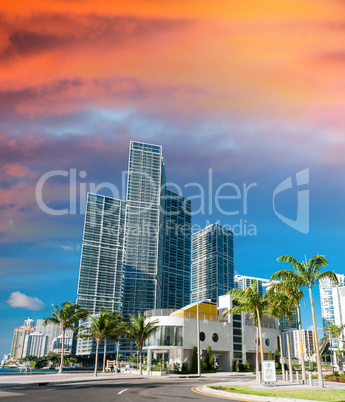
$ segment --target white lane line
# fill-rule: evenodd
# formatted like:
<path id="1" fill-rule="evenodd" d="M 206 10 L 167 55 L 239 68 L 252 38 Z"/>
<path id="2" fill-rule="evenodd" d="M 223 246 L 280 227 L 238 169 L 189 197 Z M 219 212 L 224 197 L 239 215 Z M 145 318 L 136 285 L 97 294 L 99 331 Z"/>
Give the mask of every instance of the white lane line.
<path id="1" fill-rule="evenodd" d="M 122 391 L 118 392 L 118 394 L 122 394 L 124 392 L 128 390 L 129 389 L 123 389 Z"/>

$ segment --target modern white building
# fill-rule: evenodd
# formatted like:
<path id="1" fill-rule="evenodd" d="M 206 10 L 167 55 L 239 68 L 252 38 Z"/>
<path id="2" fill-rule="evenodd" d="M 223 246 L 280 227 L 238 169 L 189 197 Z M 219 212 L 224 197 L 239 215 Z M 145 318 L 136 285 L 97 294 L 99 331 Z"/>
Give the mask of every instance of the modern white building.
<path id="1" fill-rule="evenodd" d="M 313 331 L 311 330 L 302 330 L 302 340 L 304 355 L 304 359 L 305 361 L 310 359 L 313 360 L 313 356 L 315 353 L 315 344 L 314 340 Z M 297 330 L 293 330 L 292 333 L 293 348 L 294 352 L 293 356 L 297 358 L 301 361 L 301 349 L 300 344 L 299 331 Z"/>
<path id="2" fill-rule="evenodd" d="M 9 361 L 11 357 L 11 355 L 9 354 L 5 354 L 4 353 L 3 358 L 0 363 L 2 365 L 3 365 Z"/>
<path id="3" fill-rule="evenodd" d="M 194 302 L 201 300 L 210 299 L 217 303 L 218 297 L 225 294 L 234 287 L 234 249 L 233 232 L 217 223 L 208 226 L 192 235 L 192 286 L 191 301 Z"/>
<path id="4" fill-rule="evenodd" d="M 221 313 L 232 307 L 232 300 L 230 295 L 219 296 L 218 309 L 216 303 L 206 302 L 199 303 L 200 333 L 200 345 L 202 352 L 202 357 L 205 358 L 208 346 L 212 347 L 213 354 L 216 358 L 221 371 L 230 371 L 233 358 L 241 362 L 248 362 L 250 366 L 255 367 L 256 345 L 256 328 L 246 315 L 228 315 L 222 319 Z M 178 310 L 152 310 L 144 313 L 151 320 L 158 320 L 159 328 L 155 334 L 149 338 L 144 347 L 147 352 L 148 365 L 150 365 L 152 354 L 164 353 L 168 355 L 168 365 L 172 368 L 174 363 L 187 363 L 191 369 L 193 349 L 197 344 L 197 302 Z M 266 357 L 269 350 L 273 351 L 278 348 L 278 332 L 275 320 L 269 317 L 264 317 L 262 321 L 263 349 Z"/>
<path id="5" fill-rule="evenodd" d="M 47 346 L 48 336 L 36 331 L 32 333 L 25 336 L 23 351 L 22 357 L 25 357 L 29 355 L 34 356 L 41 357 L 45 355 Z"/>
<path id="6" fill-rule="evenodd" d="M 241 289 L 244 290 L 249 286 L 255 281 L 257 281 L 257 290 L 261 296 L 265 294 L 266 290 L 270 283 L 270 280 L 256 277 L 241 275 L 238 274 L 234 276 L 234 280 L 235 288 Z"/>
<path id="7" fill-rule="evenodd" d="M 321 310 L 323 321 L 323 326 L 326 327 L 328 320 L 338 326 L 345 325 L 345 274 L 336 274 L 339 284 L 335 286 L 330 279 L 323 279 L 319 282 L 319 286 L 321 305 Z M 337 349 L 337 343 L 335 339 L 332 339 L 332 349 L 334 353 Z M 344 341 L 340 340 L 340 348 L 344 348 Z M 342 336 L 343 340 L 345 340 L 345 328 Z"/>
<path id="8" fill-rule="evenodd" d="M 53 324 L 54 323 L 49 323 L 48 322 L 46 326 L 43 325 L 44 320 L 42 319 L 38 319 L 37 322 L 36 331 L 48 336 L 47 342 L 46 353 L 47 354 L 52 351 L 52 344 L 55 338 L 59 337 L 62 333 L 62 329 L 61 325 Z M 66 338 L 73 337 L 73 331 L 67 328 L 66 333 Z"/>
<path id="9" fill-rule="evenodd" d="M 64 346 L 64 354 L 66 355 L 70 354 L 72 350 L 73 340 L 73 334 L 69 333 L 67 333 L 66 335 L 65 333 Z M 62 353 L 62 338 L 63 338 L 62 334 L 54 338 L 51 347 L 51 351 L 54 353 Z"/>
<path id="10" fill-rule="evenodd" d="M 329 321 L 339 326 L 345 324 L 345 274 L 336 274 L 340 285 L 334 285 L 330 279 L 322 279 L 319 284 L 320 295 L 321 303 L 321 309 L 324 326 L 326 326 L 327 322 Z"/>

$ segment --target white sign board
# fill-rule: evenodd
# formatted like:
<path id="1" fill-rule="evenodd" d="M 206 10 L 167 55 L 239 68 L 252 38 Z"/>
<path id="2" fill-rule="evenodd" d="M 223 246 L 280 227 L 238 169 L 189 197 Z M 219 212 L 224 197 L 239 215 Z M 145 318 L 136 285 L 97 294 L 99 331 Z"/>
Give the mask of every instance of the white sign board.
<path id="1" fill-rule="evenodd" d="M 275 361 L 273 360 L 265 360 L 263 361 L 262 362 L 262 378 L 264 385 L 275 385 L 276 383 L 276 376 Z"/>

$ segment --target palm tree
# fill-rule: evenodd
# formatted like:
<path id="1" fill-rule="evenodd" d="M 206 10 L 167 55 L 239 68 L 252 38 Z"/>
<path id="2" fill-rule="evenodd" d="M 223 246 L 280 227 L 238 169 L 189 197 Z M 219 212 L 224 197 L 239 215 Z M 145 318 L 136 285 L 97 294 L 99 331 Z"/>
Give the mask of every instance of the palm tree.
<path id="1" fill-rule="evenodd" d="M 343 333 L 345 326 L 345 325 L 338 326 L 330 321 L 327 322 L 327 326 L 328 327 L 324 328 L 324 332 L 326 332 L 330 333 L 331 337 L 335 339 L 336 339 L 337 345 L 337 354 L 339 371 L 342 375 L 343 371 L 343 354 L 341 350 L 340 349 L 340 338 L 343 338 Z M 332 346 L 330 343 L 330 349 L 332 354 Z"/>
<path id="2" fill-rule="evenodd" d="M 265 297 L 268 303 L 268 312 L 267 310 L 268 315 L 275 317 L 278 321 L 279 337 L 280 353 L 281 357 L 282 377 L 283 381 L 287 380 L 286 379 L 285 370 L 285 366 L 282 343 L 281 319 L 285 313 L 286 295 L 281 293 L 277 293 L 275 286 L 274 286 L 266 293 Z"/>
<path id="3" fill-rule="evenodd" d="M 139 311 L 137 316 L 130 315 L 130 323 L 128 332 L 130 339 L 134 339 L 138 343 L 139 349 L 140 374 L 142 376 L 142 348 L 145 341 L 152 335 L 156 332 L 158 328 L 157 325 L 159 320 L 148 321 L 146 316 L 142 315 Z"/>
<path id="4" fill-rule="evenodd" d="M 284 313 L 286 328 L 286 339 L 288 355 L 289 371 L 289 380 L 292 384 L 293 382 L 293 371 L 292 367 L 291 350 L 290 344 L 289 329 L 289 324 L 292 324 L 294 320 L 293 313 L 293 311 L 295 307 L 292 301 L 287 296 L 285 299 L 284 309 Z"/>
<path id="5" fill-rule="evenodd" d="M 312 291 L 313 286 L 321 279 L 330 279 L 335 285 L 339 283 L 335 273 L 331 271 L 327 271 L 321 272 L 322 268 L 328 265 L 328 263 L 324 256 L 318 254 L 304 262 L 300 262 L 294 258 L 287 255 L 279 257 L 277 260 L 281 262 L 287 262 L 294 271 L 286 270 L 280 270 L 273 275 L 277 279 L 281 279 L 290 281 L 294 281 L 301 287 L 305 286 L 308 288 L 309 292 L 311 308 L 313 323 L 313 327 L 317 362 L 319 385 L 322 389 L 324 386 L 322 371 L 322 365 L 318 341 L 313 298 Z"/>
<path id="6" fill-rule="evenodd" d="M 104 346 L 103 363 L 103 367 L 102 372 L 105 372 L 106 360 L 107 344 L 107 339 L 118 342 L 120 337 L 124 332 L 125 330 L 125 325 L 122 321 L 123 317 L 115 311 L 111 312 L 113 313 L 108 313 L 108 319 L 104 332 Z M 107 308 L 103 309 L 107 312 Z"/>
<path id="7" fill-rule="evenodd" d="M 276 289 L 288 295 L 288 296 L 295 306 L 296 308 L 298 325 L 299 337 L 300 351 L 301 359 L 302 379 L 304 384 L 306 384 L 306 373 L 304 357 L 304 350 L 302 333 L 301 318 L 300 307 L 301 299 L 305 296 L 299 285 L 297 281 L 285 280 L 279 282 L 274 285 Z M 275 279 L 276 274 L 272 274 L 271 281 Z"/>
<path id="8" fill-rule="evenodd" d="M 261 324 L 261 320 L 263 316 L 266 311 L 267 304 L 267 300 L 258 293 L 257 288 L 257 280 L 254 280 L 253 283 L 244 290 L 240 289 L 234 289 L 230 290 L 227 294 L 234 296 L 233 300 L 237 305 L 228 310 L 227 310 L 222 313 L 222 318 L 228 314 L 234 314 L 249 313 L 257 329 L 256 346 L 256 367 L 257 379 L 258 377 L 259 370 L 258 347 L 258 343 L 260 338 L 260 344 L 261 360 L 264 360 L 263 346 L 262 337 Z"/>
<path id="9" fill-rule="evenodd" d="M 74 332 L 79 329 L 75 326 L 80 320 L 84 320 L 88 317 L 89 313 L 84 309 L 82 309 L 79 305 L 72 302 L 64 302 L 60 309 L 54 304 L 51 305 L 56 309 L 51 311 L 53 317 L 48 317 L 44 319 L 43 324 L 45 327 L 48 323 L 52 323 L 57 325 L 61 325 L 62 331 L 62 347 L 60 364 L 59 373 L 63 373 L 64 353 L 64 349 L 65 335 L 66 329 L 70 329 Z"/>
<path id="10" fill-rule="evenodd" d="M 84 327 L 82 333 L 77 336 L 80 338 L 88 338 L 95 339 L 96 343 L 96 350 L 95 361 L 94 374 L 95 378 L 97 376 L 98 358 L 99 350 L 99 346 L 105 336 L 106 336 L 108 328 L 110 314 L 106 308 L 102 308 L 99 314 L 91 316 L 91 322 L 89 327 Z"/>

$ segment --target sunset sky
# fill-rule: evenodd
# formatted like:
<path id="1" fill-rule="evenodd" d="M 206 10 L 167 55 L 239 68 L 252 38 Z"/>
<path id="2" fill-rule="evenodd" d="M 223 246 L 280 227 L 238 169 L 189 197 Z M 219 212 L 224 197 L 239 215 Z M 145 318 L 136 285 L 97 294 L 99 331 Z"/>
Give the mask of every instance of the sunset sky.
<path id="1" fill-rule="evenodd" d="M 256 226 L 256 237 L 243 233 L 235 237 L 235 268 L 238 273 L 266 278 L 285 265 L 275 261 L 278 256 L 288 254 L 300 259 L 319 253 L 326 255 L 331 270 L 344 274 L 345 131 L 345 2 L 340 0 L 219 1 L 190 0 L 96 1 L 72 0 L 26 1 L 14 0 L 0 5 L 0 308 L 1 315 L 0 355 L 10 352 L 13 331 L 28 315 L 36 319 L 49 315 L 51 304 L 76 299 L 85 195 L 92 183 L 110 182 L 121 188 L 122 171 L 127 169 L 129 141 L 135 140 L 162 145 L 168 180 L 179 185 L 184 195 L 193 197 L 197 191 L 187 183 L 200 183 L 207 194 L 205 215 L 200 212 L 193 217 L 193 224 L 201 226 L 219 220 L 221 224 Z M 308 234 L 301 233 L 284 224 L 274 213 L 272 203 L 273 192 L 279 183 L 291 176 L 295 187 L 296 173 L 308 167 L 310 177 L 310 229 Z M 77 213 L 60 216 L 47 215 L 37 204 L 35 191 L 38 180 L 48 171 L 76 169 Z M 243 184 L 257 183 L 248 193 L 248 210 L 246 215 L 241 200 L 221 201 L 230 210 L 240 210 L 238 215 L 226 215 L 215 210 L 208 212 L 217 187 L 226 182 L 233 182 L 242 189 Z M 45 202 L 53 209 L 69 208 L 70 187 L 69 178 L 60 176 L 47 181 L 43 193 Z M 295 188 L 276 198 L 277 211 L 292 219 L 296 218 L 297 193 Z M 306 297 L 303 307 L 303 328 L 310 327 L 309 301 Z M 314 289 L 316 308 L 320 309 L 318 289 Z M 210 168 L 213 176 L 213 189 L 208 188 Z M 194 210 L 198 210 L 200 203 L 195 199 Z M 322 327 L 320 311 L 317 326 Z M 84 179 L 78 174 L 86 171 Z"/>

